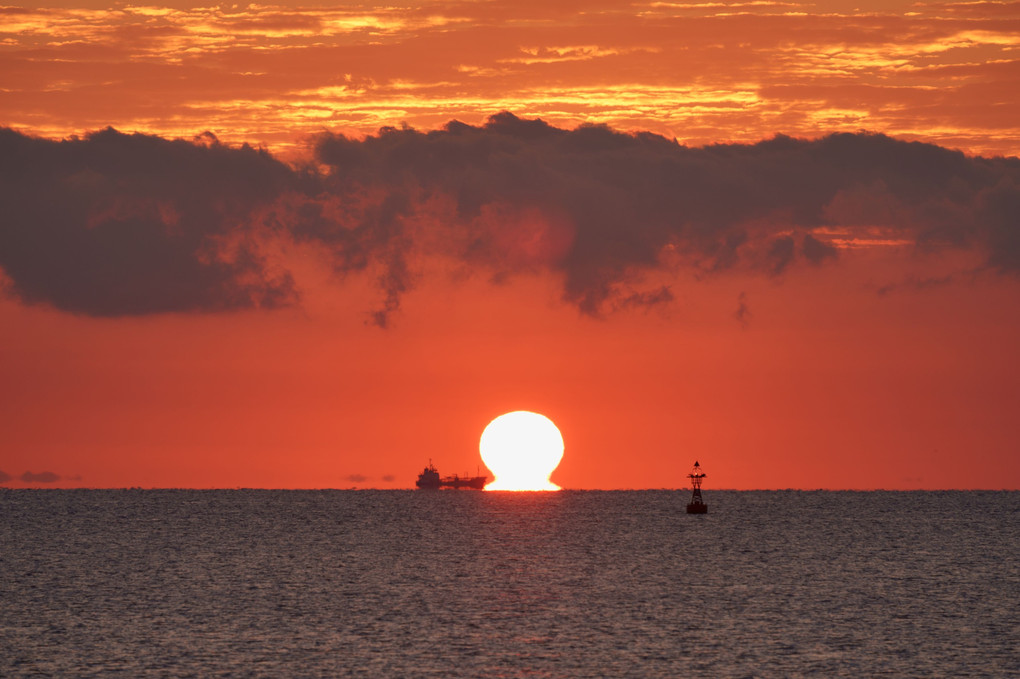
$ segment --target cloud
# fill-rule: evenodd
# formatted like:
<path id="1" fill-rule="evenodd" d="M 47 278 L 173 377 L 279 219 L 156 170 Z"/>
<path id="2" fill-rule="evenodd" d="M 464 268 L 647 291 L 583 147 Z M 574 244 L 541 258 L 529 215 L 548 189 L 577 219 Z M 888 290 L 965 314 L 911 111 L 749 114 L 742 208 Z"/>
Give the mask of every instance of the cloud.
<path id="1" fill-rule="evenodd" d="M 174 311 L 207 311 L 257 307 L 274 307 L 291 302 L 296 296 L 289 273 L 271 271 L 246 227 L 250 212 L 280 192 L 294 177 L 294 172 L 264 153 L 248 147 L 232 149 L 211 142 L 193 143 L 137 134 L 127 135 L 108 129 L 83 138 L 58 142 L 26 137 L 10 130 L 0 130 L 0 203 L 4 215 L 0 233 L 0 263 L 10 279 L 13 292 L 25 302 L 44 302 L 62 310 L 94 316 L 122 316 Z"/>
<path id="2" fill-rule="evenodd" d="M 382 481 L 389 483 L 395 481 L 396 479 L 395 475 L 389 474 L 382 476 Z"/>
<path id="3" fill-rule="evenodd" d="M 926 290 L 939 287 L 944 287 L 955 281 L 957 277 L 951 274 L 945 276 L 922 278 L 911 276 L 899 282 L 889 283 L 876 289 L 876 293 L 880 296 L 885 296 L 897 291 L 904 290 Z"/>
<path id="4" fill-rule="evenodd" d="M 377 277 L 381 299 L 369 318 L 385 328 L 407 294 L 425 275 L 421 262 L 434 256 L 506 283 L 520 273 L 551 272 L 562 282 L 561 297 L 584 313 L 598 315 L 617 309 L 668 303 L 673 294 L 663 280 L 686 271 L 703 278 L 737 270 L 776 277 L 801 264 L 821 266 L 837 258 L 842 246 L 879 229 L 889 242 L 915 244 L 918 252 L 948 248 L 982 251 L 987 269 L 1010 275 L 1020 273 L 1020 159 L 976 158 L 929 144 L 901 141 L 878 134 L 835 134 L 811 141 L 779 136 L 762 142 L 690 148 L 651 133 L 624 133 L 605 126 L 585 125 L 569 130 L 502 112 L 478 127 L 453 121 L 441 129 L 386 128 L 360 140 L 326 132 L 313 141 L 314 164 L 288 167 L 260 149 L 226 147 L 209 134 L 192 142 L 108 130 L 58 143 L 0 129 L 0 262 L 19 299 L 94 317 L 278 307 L 300 302 L 293 275 L 267 255 L 266 243 L 275 240 L 310 245 L 328 257 L 341 282 L 351 272 L 372 271 Z"/>
<path id="5" fill-rule="evenodd" d="M 423 3 L 402 7 L 367 3 L 340 7 L 286 6 L 279 4 L 170 8 L 128 4 L 104 8 L 4 8 L 4 118 L 44 134 L 94 128 L 109 124 L 183 135 L 211 126 L 233 142 L 256 138 L 289 147 L 296 137 L 317 132 L 324 123 L 364 133 L 402 118 L 431 129 L 457 114 L 473 121 L 512 105 L 565 123 L 592 120 L 680 135 L 695 144 L 720 139 L 751 141 L 780 129 L 796 134 L 816 134 L 817 129 L 883 129 L 978 150 L 1018 153 L 1012 113 L 1020 102 L 1016 79 L 1016 3 L 899 3 L 865 12 L 840 12 L 829 3 L 717 2 L 621 2 L 576 12 L 577 3 Z"/>
<path id="6" fill-rule="evenodd" d="M 345 477 L 346 480 L 355 483 L 361 483 L 367 481 L 369 478 L 361 474 L 352 474 Z"/>
<path id="7" fill-rule="evenodd" d="M 713 273 L 744 266 L 776 276 L 801 262 L 819 265 L 837 257 L 837 245 L 825 239 L 824 229 L 842 225 L 848 229 L 883 226 L 902 237 L 940 247 L 984 247 L 990 266 L 1013 273 L 1019 270 L 1014 187 L 1020 177 L 1020 160 L 974 158 L 929 144 L 899 141 L 879 134 L 836 134 L 812 141 L 779 136 L 753 145 L 737 144 L 690 148 L 648 133 L 627 134 L 601 125 L 566 130 L 503 112 L 479 127 L 453 122 L 433 132 L 388 128 L 362 140 L 324 134 L 316 144 L 316 159 L 331 170 L 327 182 L 338 193 L 351 186 L 383 186 L 406 197 L 403 209 L 386 228 L 398 230 L 410 220 L 416 202 L 442 195 L 453 200 L 455 209 L 443 219 L 463 225 L 463 239 L 446 239 L 447 249 L 463 261 L 505 271 L 546 268 L 562 274 L 564 299 L 595 315 L 633 295 L 628 285 L 648 271 L 664 269 L 668 256 L 684 267 Z"/>
<path id="8" fill-rule="evenodd" d="M 767 255 L 770 262 L 768 271 L 774 275 L 779 275 L 794 261 L 795 253 L 795 242 L 793 238 L 789 236 L 781 236 L 774 239 L 770 244 Z"/>
<path id="9" fill-rule="evenodd" d="M 665 304 L 673 301 L 675 297 L 669 286 L 662 286 L 656 289 L 646 291 L 636 292 L 623 297 L 620 303 L 620 308 L 648 307 Z"/>
<path id="10" fill-rule="evenodd" d="M 12 480 L 12 477 L 6 473 L 2 471 L 0 471 L 0 484 L 8 483 L 8 482 Z"/>
<path id="11" fill-rule="evenodd" d="M 22 474 L 20 478 L 23 482 L 30 483 L 52 483 L 61 480 L 61 476 L 49 471 L 45 471 L 37 473 L 27 471 Z"/>
<path id="12" fill-rule="evenodd" d="M 983 228 L 987 229 L 990 248 L 989 264 L 1000 271 L 1020 272 L 1020 180 L 1014 176 L 1003 176 L 995 186 L 980 193 L 979 198 L 978 217 Z"/>
<path id="13" fill-rule="evenodd" d="M 828 259 L 835 259 L 838 255 L 838 248 L 828 243 L 823 242 L 810 234 L 806 234 L 803 239 L 801 245 L 801 249 L 805 259 L 809 262 L 817 265 L 822 263 Z"/>
<path id="14" fill-rule="evenodd" d="M 738 304 L 734 316 L 740 324 L 742 328 L 746 329 L 749 325 L 752 314 L 748 305 L 746 292 L 741 291 L 738 296 Z"/>

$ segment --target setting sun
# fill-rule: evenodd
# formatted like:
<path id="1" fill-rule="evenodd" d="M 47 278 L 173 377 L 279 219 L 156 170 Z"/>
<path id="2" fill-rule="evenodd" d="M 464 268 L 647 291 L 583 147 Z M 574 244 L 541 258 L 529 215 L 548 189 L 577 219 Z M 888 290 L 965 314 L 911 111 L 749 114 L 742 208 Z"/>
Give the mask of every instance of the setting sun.
<path id="1" fill-rule="evenodd" d="M 496 417 L 483 431 L 479 444 L 482 459 L 495 476 L 494 482 L 486 486 L 486 490 L 559 490 L 559 486 L 552 483 L 549 478 L 560 462 L 564 451 L 563 439 L 558 429 L 550 419 L 540 414 L 526 411 L 515 411 Z"/>

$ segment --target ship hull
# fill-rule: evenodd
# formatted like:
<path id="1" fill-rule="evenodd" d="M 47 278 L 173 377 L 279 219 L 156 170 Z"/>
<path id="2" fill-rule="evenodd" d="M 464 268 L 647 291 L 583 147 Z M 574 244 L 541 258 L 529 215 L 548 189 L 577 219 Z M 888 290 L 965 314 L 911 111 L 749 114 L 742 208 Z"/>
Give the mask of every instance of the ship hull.
<path id="1" fill-rule="evenodd" d="M 459 489 L 463 488 L 470 489 L 483 489 L 488 478 L 487 476 L 473 477 L 458 477 L 445 477 L 440 483 L 440 487 Z"/>

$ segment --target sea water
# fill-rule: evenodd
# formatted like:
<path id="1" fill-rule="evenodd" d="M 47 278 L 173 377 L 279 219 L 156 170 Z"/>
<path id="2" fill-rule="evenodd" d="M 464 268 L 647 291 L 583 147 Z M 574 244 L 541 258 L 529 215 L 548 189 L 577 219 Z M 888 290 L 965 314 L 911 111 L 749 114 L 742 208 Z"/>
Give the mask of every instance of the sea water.
<path id="1" fill-rule="evenodd" d="M 687 493 L 679 491 L 504 493 L 470 491 L 62 490 L 0 490 L 0 676 L 542 677 L 1020 677 L 1020 492 L 705 492 L 708 515 L 686 515 Z"/>

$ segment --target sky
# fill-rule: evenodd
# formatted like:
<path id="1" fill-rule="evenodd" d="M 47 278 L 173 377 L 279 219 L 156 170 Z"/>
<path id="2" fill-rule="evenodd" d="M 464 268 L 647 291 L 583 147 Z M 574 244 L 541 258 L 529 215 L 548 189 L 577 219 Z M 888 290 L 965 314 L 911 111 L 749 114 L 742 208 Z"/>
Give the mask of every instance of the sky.
<path id="1" fill-rule="evenodd" d="M 567 489 L 678 488 L 697 459 L 707 474 L 704 489 L 1020 489 L 1020 100 L 1020 2 L 434 2 L 408 8 L 379 4 L 209 5 L 205 3 L 136 5 L 70 1 L 0 7 L 0 484 L 4 487 L 409 488 L 429 459 L 445 474 L 479 470 L 478 438 L 490 420 L 510 410 L 540 411 L 561 428 L 566 452 L 551 480 Z"/>

